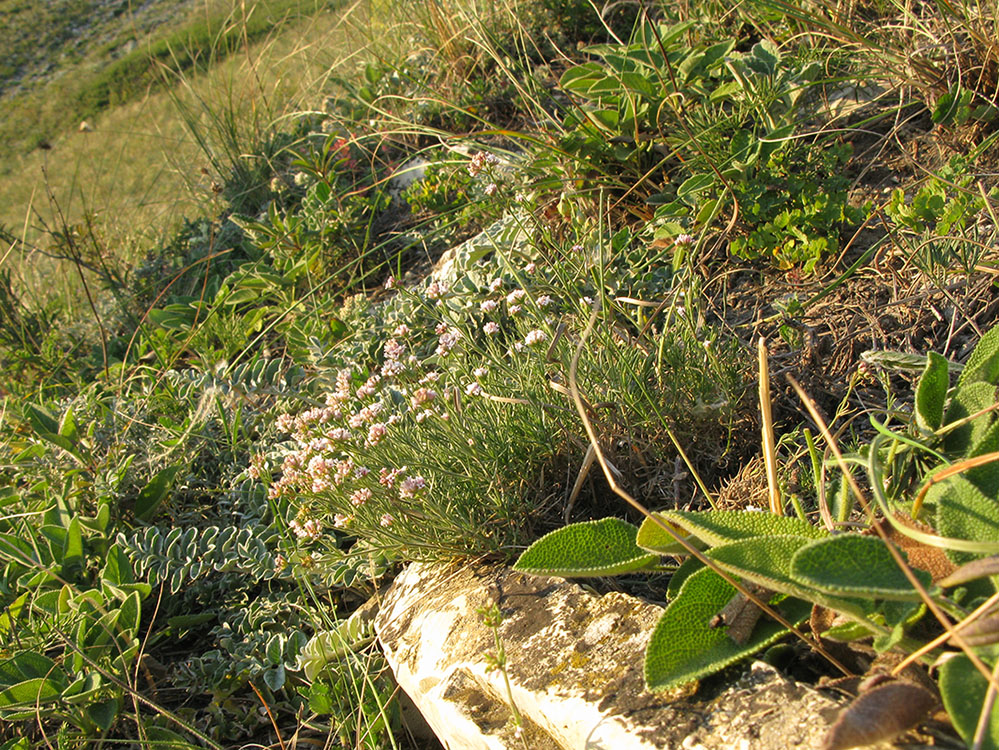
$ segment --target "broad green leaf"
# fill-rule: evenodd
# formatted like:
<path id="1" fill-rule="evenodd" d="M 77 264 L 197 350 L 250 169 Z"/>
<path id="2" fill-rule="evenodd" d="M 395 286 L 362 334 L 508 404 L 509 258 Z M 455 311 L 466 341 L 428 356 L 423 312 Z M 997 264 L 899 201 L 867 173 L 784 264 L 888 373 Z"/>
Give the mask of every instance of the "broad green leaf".
<path id="1" fill-rule="evenodd" d="M 26 591 L 15 599 L 0 615 L 0 642 L 5 642 L 8 635 L 11 631 L 15 622 L 23 609 L 30 592 Z"/>
<path id="2" fill-rule="evenodd" d="M 108 551 L 105 565 L 101 573 L 101 579 L 117 586 L 134 583 L 134 573 L 130 562 L 126 554 L 121 549 L 117 543 L 110 547 Z"/>
<path id="3" fill-rule="evenodd" d="M 568 69 L 562 76 L 559 84 L 561 88 L 574 93 L 585 95 L 589 90 L 595 80 L 605 78 L 606 74 L 600 64 L 595 62 L 591 62 Z"/>
<path id="4" fill-rule="evenodd" d="M 614 575 L 651 568 L 658 560 L 658 556 L 641 549 L 635 542 L 638 528 L 616 517 L 574 524 L 552 532 L 533 543 L 520 557 L 514 566 L 515 570 L 543 575 L 566 577 L 582 576 L 587 577 Z"/>
<path id="5" fill-rule="evenodd" d="M 760 619 L 747 642 L 741 646 L 728 637 L 725 626 L 710 628 L 710 622 L 729 602 L 737 591 L 710 568 L 705 568 L 690 575 L 681 588 L 679 597 L 667 606 L 650 639 L 645 657 L 645 679 L 649 690 L 663 690 L 683 685 L 718 671 L 773 643 L 786 632 L 782 625 L 764 616 Z M 786 598 L 775 606 L 785 618 L 796 624 L 807 618 L 812 606 L 800 600 Z"/>
<path id="6" fill-rule="evenodd" d="M 797 551 L 791 562 L 790 575 L 796 582 L 835 596 L 875 598 L 910 601 L 919 600 L 919 594 L 896 563 L 884 542 L 879 537 L 845 534 L 811 542 Z M 931 585 L 930 574 L 921 570 L 913 570 L 925 588 Z"/>
<path id="7" fill-rule="evenodd" d="M 965 364 L 957 385 L 958 389 L 975 382 L 983 382 L 993 385 L 999 385 L 999 326 L 995 326 L 984 334 Z"/>
<path id="8" fill-rule="evenodd" d="M 988 690 L 987 681 L 964 654 L 958 654 L 947 661 L 940 667 L 939 688 L 943 703 L 956 730 L 970 747 L 975 736 L 980 716 L 982 712 Z M 982 743 L 977 746 L 984 750 L 999 750 L 999 711 L 993 709 L 986 725 Z"/>
<path id="9" fill-rule="evenodd" d="M 934 432 L 942 425 L 944 404 L 949 386 L 949 370 L 947 358 L 934 352 L 929 352 L 926 367 L 919 381 L 915 396 L 915 410 L 916 424 L 920 431 L 927 433 Z"/>
<path id="10" fill-rule="evenodd" d="M 168 495 L 176 476 L 181 471 L 182 465 L 175 465 L 159 471 L 140 492 L 135 504 L 135 516 L 142 520 L 149 520 L 152 514 Z"/>
<path id="11" fill-rule="evenodd" d="M 83 561 L 83 544 L 81 526 L 79 517 L 73 517 L 68 527 L 62 551 L 62 577 L 69 578 L 74 569 L 80 567 Z"/>
<path id="12" fill-rule="evenodd" d="M 25 404 L 25 414 L 35 432 L 39 435 L 50 433 L 58 434 L 59 428 L 58 420 L 44 407 L 32 404 Z"/>
<path id="13" fill-rule="evenodd" d="M 687 549 L 677 541 L 676 537 L 666 531 L 650 517 L 646 517 L 639 528 L 636 538 L 637 545 L 645 550 L 662 555 L 681 555 L 688 554 Z M 695 537 L 689 534 L 682 528 L 666 520 L 662 513 L 652 513 L 653 516 L 675 530 L 677 535 L 687 540 L 698 549 L 703 548 L 703 544 Z"/>
<path id="14" fill-rule="evenodd" d="M 697 194 L 712 187 L 715 183 L 716 177 L 711 174 L 696 174 L 686 179 L 680 186 L 677 191 L 678 198 L 684 199 Z"/>
<path id="15" fill-rule="evenodd" d="M 138 630 L 141 612 L 140 596 L 138 592 L 132 592 L 120 605 L 118 613 L 117 625 L 121 632 L 125 633 L 127 637 L 133 636 Z"/>
<path id="16" fill-rule="evenodd" d="M 767 40 L 762 40 L 754 45 L 749 55 L 745 55 L 743 59 L 748 67 L 758 74 L 768 76 L 772 76 L 775 74 L 780 61 L 779 53 L 774 43 Z"/>
<path id="17" fill-rule="evenodd" d="M 800 536 L 815 539 L 827 537 L 828 532 L 796 517 L 790 516 L 778 516 L 768 512 L 758 512 L 713 510 L 711 511 L 664 511 L 661 515 L 668 522 L 685 530 L 711 546 L 715 546 L 742 539 L 761 536 L 776 535 Z"/>
<path id="18" fill-rule="evenodd" d="M 704 567 L 704 562 L 693 556 L 688 556 L 674 572 L 671 576 L 667 586 L 666 597 L 668 601 L 674 600 L 678 595 L 683 584 L 690 575 Z"/>
<path id="19" fill-rule="evenodd" d="M 999 497 L 999 462 L 992 461 L 964 472 L 963 476 L 982 490 L 987 496 Z M 981 437 L 969 449 L 966 455 L 969 458 L 981 456 L 999 451 L 999 421 L 994 421 Z"/>
<path id="20" fill-rule="evenodd" d="M 99 672 L 93 671 L 80 676 L 75 680 L 65 689 L 61 695 L 61 699 L 66 702 L 72 704 L 85 704 L 91 702 L 95 697 L 103 688 L 103 678 Z"/>
<path id="21" fill-rule="evenodd" d="M 800 536 L 776 535 L 749 538 L 714 547 L 706 553 L 719 567 L 731 575 L 784 594 L 806 600 L 833 609 L 866 627 L 876 628 L 868 622 L 868 616 L 877 613 L 877 606 L 870 600 L 835 597 L 800 583 L 790 577 L 791 562 L 796 552 L 815 540 Z"/>
<path id="22" fill-rule="evenodd" d="M 263 678 L 264 682 L 272 691 L 277 692 L 283 687 L 286 681 L 286 672 L 283 663 L 267 670 L 263 672 Z"/>
<path id="23" fill-rule="evenodd" d="M 980 550 L 981 554 L 994 553 L 999 536 L 999 505 L 995 498 L 988 497 L 964 476 L 958 475 L 946 479 L 932 486 L 927 493 L 926 502 L 935 506 L 937 532 L 944 537 L 982 543 Z M 977 556 L 947 548 L 947 555 L 956 562 L 965 563 Z"/>
<path id="24" fill-rule="evenodd" d="M 56 700 L 62 692 L 61 686 L 53 680 L 39 677 L 17 683 L 0 691 L 0 710 L 6 710 L 44 704 Z"/>
<path id="25" fill-rule="evenodd" d="M 24 566 L 35 566 L 39 565 L 34 548 L 27 542 L 15 535 L 6 533 L 0 533 L 0 562 L 7 562 L 12 561 Z"/>
<path id="26" fill-rule="evenodd" d="M 120 708 L 120 702 L 118 698 L 113 697 L 103 701 L 86 706 L 87 717 L 103 731 L 107 731 L 114 722 Z"/>
<path id="27" fill-rule="evenodd" d="M 802 536 L 776 535 L 752 537 L 714 547 L 707 552 L 707 556 L 729 573 L 770 589 L 797 596 L 803 596 L 809 593 L 807 587 L 800 585 L 790 577 L 791 560 L 796 552 L 812 540 Z"/>
<path id="28" fill-rule="evenodd" d="M 74 443 L 79 443 L 79 434 L 72 407 L 70 406 L 63 415 L 60 422 L 58 430 L 58 434 L 68 439 Z"/>
<path id="29" fill-rule="evenodd" d="M 51 659 L 42 654 L 31 651 L 23 651 L 0 663 L 0 685 L 9 686 L 33 678 L 42 678 L 51 676 L 54 672 L 58 674 L 56 663 Z"/>
<path id="30" fill-rule="evenodd" d="M 619 120 L 620 116 L 618 110 L 613 109 L 588 110 L 587 114 L 592 121 L 600 128 L 607 131 L 617 131 L 619 128 Z"/>
<path id="31" fill-rule="evenodd" d="M 996 402 L 996 387 L 990 383 L 982 382 L 972 382 L 965 385 L 957 387 L 945 414 L 944 421 L 945 425 L 959 421 L 990 407 Z M 959 455 L 967 455 L 971 447 L 982 440 L 994 418 L 994 414 L 985 414 L 947 433 L 944 439 L 944 447 L 946 451 Z"/>

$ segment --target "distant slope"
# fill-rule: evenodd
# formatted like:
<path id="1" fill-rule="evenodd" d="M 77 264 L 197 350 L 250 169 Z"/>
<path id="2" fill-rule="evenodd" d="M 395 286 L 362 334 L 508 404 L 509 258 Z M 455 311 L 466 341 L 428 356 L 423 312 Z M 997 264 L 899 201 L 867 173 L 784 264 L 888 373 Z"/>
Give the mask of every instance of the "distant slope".
<path id="1" fill-rule="evenodd" d="M 94 55 L 98 50 L 114 57 L 129 51 L 137 42 L 162 25 L 181 19 L 193 8 L 198 0 L 146 0 L 134 3 L 122 0 L 0 0 L 0 48 L 5 52 L 0 58 L 0 96 L 30 88 Z"/>
<path id="2" fill-rule="evenodd" d="M 258 0 L 246 4 L 229 0 L 147 0 L 141 3 L 121 0 L 0 0 L 0 49 L 6 50 L 0 62 L 0 176 L 10 170 L 2 162 L 11 156 L 43 147 L 56 135 L 76 128 L 83 119 L 91 118 L 110 107 L 135 100 L 162 83 L 164 71 L 204 70 L 247 43 L 260 39 L 290 16 L 306 16 L 340 4 L 338 0 Z"/>

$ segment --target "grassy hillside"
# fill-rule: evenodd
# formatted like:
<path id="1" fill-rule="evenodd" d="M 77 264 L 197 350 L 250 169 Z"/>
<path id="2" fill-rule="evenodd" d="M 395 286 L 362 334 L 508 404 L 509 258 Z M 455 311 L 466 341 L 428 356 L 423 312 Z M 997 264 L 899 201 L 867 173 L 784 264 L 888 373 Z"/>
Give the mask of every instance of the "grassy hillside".
<path id="1" fill-rule="evenodd" d="M 269 17 L 278 22 L 264 39 L 249 35 L 237 54 L 219 54 L 214 40 L 201 40 L 208 45 L 200 54 L 213 63 L 208 70 L 179 69 L 151 63 L 162 84 L 89 118 L 90 130 L 80 132 L 60 80 L 39 83 L 21 100 L 16 97 L 0 100 L 1 105 L 25 120 L 45 119 L 44 108 L 60 116 L 47 140 L 51 148 L 18 153 L 12 147 L 0 163 L 0 227 L 12 238 L 24 238 L 30 247 L 44 249 L 53 243 L 53 235 L 68 227 L 126 261 L 142 255 L 143 248 L 162 240 L 184 218 L 212 212 L 212 185 L 229 179 L 227 157 L 253 147 L 279 122 L 295 112 L 322 107 L 323 81 L 350 61 L 373 35 L 366 6 L 355 6 L 342 13 L 317 4 L 297 4 L 298 13 Z M 28 288 L 46 287 L 52 279 L 52 265 L 43 259 L 19 270 L 43 275 L 32 280 Z M 72 69 L 63 76 L 89 86 L 95 81 L 89 69 Z M 229 35 L 242 26 L 230 18 Z M 15 118 L 2 121 L 14 131 Z M 223 20 L 214 4 L 216 22 Z"/>
<path id="2" fill-rule="evenodd" d="M 54 136 L 50 149 L 19 156 L 2 203 L 39 208 L 8 220 L 0 293 L 0 750 L 59 748 L 432 747 L 410 733 L 369 620 L 383 586 L 409 561 L 502 562 L 589 578 L 627 572 L 619 587 L 668 605 L 644 667 L 649 690 L 734 677 L 737 661 L 757 652 L 802 680 L 876 675 L 876 695 L 840 717 L 847 730 L 947 747 L 999 748 L 995 645 L 999 351 L 999 140 L 994 11 L 975 5 L 793 3 L 613 5 L 603 16 L 586 0 L 400 0 L 364 3 L 285 21 L 256 43 L 246 34 L 208 69 L 168 72 L 162 88 L 95 117 L 95 131 Z M 737 591 L 769 612 L 735 634 L 727 621 Z"/>

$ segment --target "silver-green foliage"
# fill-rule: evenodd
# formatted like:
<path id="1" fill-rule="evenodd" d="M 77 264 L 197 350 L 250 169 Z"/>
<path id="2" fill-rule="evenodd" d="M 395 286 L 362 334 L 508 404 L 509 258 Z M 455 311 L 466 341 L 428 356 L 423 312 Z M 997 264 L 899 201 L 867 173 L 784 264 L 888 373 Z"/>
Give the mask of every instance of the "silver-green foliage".
<path id="1" fill-rule="evenodd" d="M 273 531 L 234 526 L 195 528 L 150 526 L 142 530 L 119 535 L 118 542 L 135 563 L 138 573 L 146 577 L 152 585 L 163 581 L 173 594 L 189 583 L 214 572 L 238 572 L 258 580 L 272 579 L 277 575 L 274 556 L 267 544 L 276 537 Z"/>

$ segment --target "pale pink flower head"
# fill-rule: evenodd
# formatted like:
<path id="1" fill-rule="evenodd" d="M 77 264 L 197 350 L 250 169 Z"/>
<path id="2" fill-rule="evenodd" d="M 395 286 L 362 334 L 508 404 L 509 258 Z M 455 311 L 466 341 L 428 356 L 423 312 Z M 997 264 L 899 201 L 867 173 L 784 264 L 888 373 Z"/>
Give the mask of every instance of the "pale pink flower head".
<path id="1" fill-rule="evenodd" d="M 425 387 L 420 387 L 414 393 L 412 399 L 414 406 L 419 406 L 433 401 L 437 397 L 437 393 L 433 390 Z"/>
<path id="2" fill-rule="evenodd" d="M 468 384 L 465 389 L 465 393 L 470 396 L 477 396 L 481 395 L 482 391 L 482 387 L 478 382 L 473 382 Z"/>
<path id="3" fill-rule="evenodd" d="M 397 281 L 394 276 L 390 275 L 384 283 L 384 289 L 389 290 L 394 289 L 397 285 Z"/>
<path id="4" fill-rule="evenodd" d="M 418 492 L 426 487 L 426 480 L 421 476 L 415 476 L 404 479 L 401 483 L 399 489 L 400 498 L 413 498 Z"/>
<path id="5" fill-rule="evenodd" d="M 284 413 L 279 415 L 276 422 L 277 429 L 283 433 L 290 434 L 295 431 L 295 417 L 288 413 Z"/>
<path id="6" fill-rule="evenodd" d="M 674 245 L 677 246 L 683 245 L 686 246 L 693 244 L 694 240 L 693 236 L 689 234 L 684 233 L 677 235 L 674 239 Z"/>
<path id="7" fill-rule="evenodd" d="M 394 521 L 393 517 L 389 514 L 386 513 L 381 516 L 380 523 L 381 527 L 390 527 Z"/>
<path id="8" fill-rule="evenodd" d="M 401 324 L 397 326 L 393 332 L 393 336 L 399 337 L 403 337 L 408 335 L 411 333 L 411 329 L 405 324 Z"/>
<path id="9" fill-rule="evenodd" d="M 406 346 L 394 338 L 390 338 L 385 344 L 384 349 L 384 355 L 386 359 L 393 360 L 399 360 L 406 351 Z"/>
<path id="10" fill-rule="evenodd" d="M 485 194 L 490 197 L 494 196 L 498 192 L 498 187 L 496 183 L 489 183 L 484 190 Z"/>
<path id="11" fill-rule="evenodd" d="M 553 299 L 550 295 L 544 295 L 538 298 L 537 303 L 539 307 L 546 307 L 552 304 Z"/>
<path id="12" fill-rule="evenodd" d="M 516 303 L 523 299 L 527 292 L 523 289 L 515 289 L 508 294 L 506 298 L 507 303 L 511 305 Z"/>
<path id="13" fill-rule="evenodd" d="M 494 311 L 498 306 L 498 302 L 494 300 L 486 300 L 481 303 L 480 308 L 482 312 L 488 313 Z"/>
<path id="14" fill-rule="evenodd" d="M 380 471 L 379 483 L 388 488 L 392 488 L 399 476 L 407 470 L 407 466 L 403 466 L 396 469 L 390 469 L 384 466 Z"/>
<path id="15" fill-rule="evenodd" d="M 439 300 L 447 293 L 448 289 L 446 285 L 435 280 L 428 286 L 425 294 L 428 299 L 435 300 Z"/>
<path id="16" fill-rule="evenodd" d="M 483 331 L 487 334 L 492 335 L 498 333 L 500 329 L 499 325 L 493 321 L 489 321 L 483 325 Z"/>
<path id="17" fill-rule="evenodd" d="M 532 346 L 545 342 L 548 337 L 545 331 L 538 328 L 527 333 L 525 339 L 525 344 Z"/>
<path id="18" fill-rule="evenodd" d="M 360 488 L 353 493 L 350 497 L 351 504 L 356 507 L 361 507 L 369 500 L 370 500 L 373 494 L 369 488 Z"/>
<path id="19" fill-rule="evenodd" d="M 378 444 L 383 439 L 387 432 L 387 426 L 383 423 L 375 423 L 370 426 L 366 442 L 367 446 L 373 446 Z"/>

